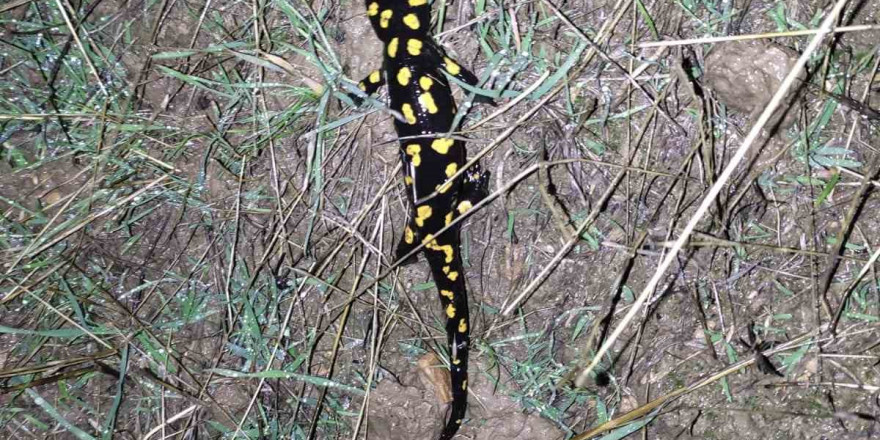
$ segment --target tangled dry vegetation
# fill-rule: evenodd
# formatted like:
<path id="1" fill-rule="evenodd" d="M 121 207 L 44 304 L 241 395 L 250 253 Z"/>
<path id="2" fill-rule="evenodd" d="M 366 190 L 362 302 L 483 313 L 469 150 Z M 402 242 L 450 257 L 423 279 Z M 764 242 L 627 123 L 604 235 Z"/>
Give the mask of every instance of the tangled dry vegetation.
<path id="1" fill-rule="evenodd" d="M 877 433 L 880 300 L 878 190 L 880 110 L 880 4 L 874 1 L 652 0 L 434 1 L 434 35 L 448 50 L 487 81 L 478 92 L 495 96 L 499 107 L 475 106 L 468 111 L 459 134 L 492 174 L 492 195 L 464 221 L 463 246 L 473 319 L 471 408 L 460 438 L 494 439 L 745 438 L 869 438 Z M 445 338 L 435 291 L 424 263 L 400 267 L 388 257 L 408 212 L 400 181 L 396 141 L 382 96 L 357 109 L 344 94 L 378 63 L 380 50 L 358 1 L 14 0 L 0 6 L 0 356 L 0 438 L 309 438 L 430 439 L 443 417 Z"/>

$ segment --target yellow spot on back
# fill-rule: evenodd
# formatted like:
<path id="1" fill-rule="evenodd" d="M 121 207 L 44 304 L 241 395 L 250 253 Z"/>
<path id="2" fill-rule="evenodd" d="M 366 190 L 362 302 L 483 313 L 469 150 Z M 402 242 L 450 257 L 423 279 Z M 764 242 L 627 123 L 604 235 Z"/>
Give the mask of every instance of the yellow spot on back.
<path id="1" fill-rule="evenodd" d="M 423 90 L 428 91 L 431 87 L 433 84 L 433 80 L 430 78 L 426 76 L 422 76 L 419 80 L 419 84 Z"/>
<path id="2" fill-rule="evenodd" d="M 404 181 L 406 185 L 410 185 L 413 183 L 413 179 L 409 176 L 405 176 L 404 179 Z"/>
<path id="3" fill-rule="evenodd" d="M 456 271 L 452 271 L 447 274 L 447 275 L 450 280 L 453 281 L 457 280 L 459 273 Z"/>
<path id="4" fill-rule="evenodd" d="M 401 86 L 405 86 L 409 83 L 411 76 L 411 70 L 407 67 L 402 67 L 397 74 L 397 79 Z"/>
<path id="5" fill-rule="evenodd" d="M 392 38 L 387 47 L 387 54 L 392 58 L 396 57 L 397 50 L 399 42 L 399 41 L 398 37 L 393 37 L 395 38 Z"/>
<path id="6" fill-rule="evenodd" d="M 464 200 L 458 204 L 457 209 L 461 215 L 462 214 L 463 214 L 469 210 L 473 207 L 472 203 L 468 200 Z"/>
<path id="7" fill-rule="evenodd" d="M 453 75 L 457 75 L 460 73 L 461 69 L 459 65 L 449 58 L 448 57 L 444 57 L 444 61 L 445 67 L 448 72 Z"/>
<path id="8" fill-rule="evenodd" d="M 464 392 L 467 388 L 467 380 L 464 380 L 462 384 L 462 389 Z"/>
<path id="9" fill-rule="evenodd" d="M 372 83 L 377 83 L 379 82 L 381 78 L 381 74 L 379 70 L 375 70 L 370 73 L 368 80 Z"/>
<path id="10" fill-rule="evenodd" d="M 362 80 L 358 85 L 359 89 L 363 91 L 366 91 L 366 85 Z"/>
<path id="11" fill-rule="evenodd" d="M 444 252 L 445 254 L 445 262 L 450 264 L 453 260 L 454 254 L 454 250 L 452 246 L 447 244 L 448 245 L 436 246 L 435 245 L 435 250 Z"/>
<path id="12" fill-rule="evenodd" d="M 412 157 L 411 162 L 415 168 L 419 166 L 421 162 L 420 154 L 421 150 L 421 146 L 418 144 L 411 144 L 406 146 L 405 152 Z M 409 104 L 404 104 L 405 107 Z M 418 225 L 421 226 L 421 224 Z"/>
<path id="13" fill-rule="evenodd" d="M 388 28 L 389 24 L 389 20 L 390 20 L 393 14 L 393 11 L 389 9 L 385 9 L 387 10 L 382 11 L 380 15 L 380 27 L 384 29 L 384 28 Z"/>
<path id="14" fill-rule="evenodd" d="M 423 94 L 419 95 L 418 100 L 422 107 L 427 110 L 429 114 L 437 114 L 438 108 L 436 105 L 430 92 L 424 92 Z"/>
<path id="15" fill-rule="evenodd" d="M 440 295 L 446 297 L 451 300 L 454 298 L 454 294 L 452 291 L 446 290 L 440 290 Z"/>
<path id="16" fill-rule="evenodd" d="M 457 163 L 453 162 L 449 164 L 448 164 L 445 170 L 445 173 L 447 177 L 451 177 L 457 172 L 458 168 L 458 167 Z"/>
<path id="17" fill-rule="evenodd" d="M 448 150 L 454 144 L 454 140 L 450 138 L 439 138 L 432 141 L 431 148 L 441 154 L 447 154 Z"/>
<path id="18" fill-rule="evenodd" d="M 448 274 L 450 270 L 450 266 L 443 266 L 442 271 L 444 272 L 442 273 Z"/>
<path id="19" fill-rule="evenodd" d="M 422 205 L 417 208 L 417 215 L 415 219 L 416 224 L 420 227 L 424 226 L 424 223 L 426 219 L 430 218 L 432 214 L 432 210 L 431 206 L 427 205 Z"/>
<path id="20" fill-rule="evenodd" d="M 446 313 L 449 319 L 450 318 L 451 319 L 455 317 L 456 309 L 453 304 L 449 304 L 446 309 Z"/>
<path id="21" fill-rule="evenodd" d="M 427 4 L 427 0 L 409 0 L 408 2 L 410 6 L 414 7 L 421 6 Z"/>
<path id="22" fill-rule="evenodd" d="M 453 212 L 449 212 L 445 217 L 445 225 L 447 225 L 447 226 L 452 222 L 453 218 Z"/>
<path id="23" fill-rule="evenodd" d="M 419 28 L 420 24 L 418 17 L 414 13 L 410 13 L 403 17 L 403 21 L 405 25 L 414 30 L 416 30 Z"/>
<path id="24" fill-rule="evenodd" d="M 412 124 L 416 124 L 416 118 L 411 105 L 408 103 L 404 103 L 401 108 L 401 112 L 402 112 L 407 123 Z"/>
<path id="25" fill-rule="evenodd" d="M 459 365 L 460 364 L 460 360 L 456 358 L 455 360 L 454 358 L 452 363 L 455 365 Z"/>
<path id="26" fill-rule="evenodd" d="M 454 250 L 452 245 L 438 245 L 435 240 L 432 234 L 427 234 L 422 241 L 427 249 L 445 253 L 445 262 L 450 264 L 453 260 L 454 256 Z"/>
<path id="27" fill-rule="evenodd" d="M 415 56 L 419 55 L 423 46 L 422 41 L 417 39 L 407 39 L 407 51 L 410 55 Z"/>
<path id="28" fill-rule="evenodd" d="M 410 155 L 420 154 L 421 150 L 421 145 L 417 144 L 411 144 L 406 146 L 406 153 Z"/>
<path id="29" fill-rule="evenodd" d="M 377 2 L 373 2 L 368 5 L 368 9 L 367 12 L 369 16 L 376 16 L 378 13 L 379 6 Z"/>
<path id="30" fill-rule="evenodd" d="M 414 241 L 414 233 L 411 228 L 408 225 L 405 229 L 404 239 L 407 244 L 412 244 Z"/>
<path id="31" fill-rule="evenodd" d="M 430 249 L 434 249 L 436 246 L 436 242 L 434 242 L 434 238 L 432 234 L 427 234 L 423 239 L 422 241 L 426 248 Z"/>
<path id="32" fill-rule="evenodd" d="M 458 328 L 459 333 L 465 333 L 467 330 L 467 325 L 465 319 L 461 319 L 459 323 Z"/>
<path id="33" fill-rule="evenodd" d="M 446 181 L 446 182 L 436 187 L 437 192 L 441 194 L 444 194 L 450 189 L 452 185 L 452 181 Z"/>

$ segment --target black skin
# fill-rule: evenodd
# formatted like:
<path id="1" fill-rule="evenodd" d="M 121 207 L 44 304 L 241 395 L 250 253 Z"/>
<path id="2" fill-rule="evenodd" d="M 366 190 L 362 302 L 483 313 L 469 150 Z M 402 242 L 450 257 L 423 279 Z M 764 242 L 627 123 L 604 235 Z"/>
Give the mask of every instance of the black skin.
<path id="1" fill-rule="evenodd" d="M 425 243 L 424 253 L 429 263 L 447 320 L 446 329 L 451 361 L 452 407 L 450 416 L 441 433 L 440 440 L 450 440 L 458 430 L 465 416 L 467 405 L 467 380 L 470 325 L 467 296 L 460 250 L 460 228 L 457 224 L 436 237 L 437 232 L 487 196 L 488 173 L 473 166 L 456 179 L 449 182 L 447 178 L 462 168 L 466 161 L 465 142 L 442 137 L 452 130 L 456 107 L 446 73 L 471 86 L 477 86 L 478 78 L 450 59 L 432 39 L 429 32 L 431 9 L 425 0 L 366 0 L 367 13 L 377 37 L 384 43 L 382 69 L 372 72 L 358 85 L 367 96 L 373 94 L 383 85 L 388 84 L 391 108 L 404 116 L 394 120 L 395 128 L 400 139 L 400 154 L 403 164 L 406 193 L 413 210 L 404 235 L 397 246 L 395 259 L 399 260 L 420 244 Z M 415 202 L 436 191 L 437 195 L 415 206 Z M 478 96 L 476 101 L 494 104 L 490 99 Z M 404 264 L 414 262 L 416 257 L 410 257 Z"/>

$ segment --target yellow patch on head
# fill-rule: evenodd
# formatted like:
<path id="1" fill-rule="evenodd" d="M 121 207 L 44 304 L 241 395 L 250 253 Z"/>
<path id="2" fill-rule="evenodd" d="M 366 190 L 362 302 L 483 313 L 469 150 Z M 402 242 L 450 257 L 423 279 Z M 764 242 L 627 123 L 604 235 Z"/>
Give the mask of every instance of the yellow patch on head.
<path id="1" fill-rule="evenodd" d="M 462 201 L 458 204 L 457 209 L 461 215 L 462 214 L 463 214 L 469 210 L 473 207 L 472 203 L 468 200 L 463 200 L 465 201 Z"/>
<path id="2" fill-rule="evenodd" d="M 448 57 L 444 57 L 444 61 L 445 67 L 448 72 L 453 75 L 457 75 L 460 73 L 461 69 L 459 65 L 449 58 Z"/>
<path id="3" fill-rule="evenodd" d="M 450 138 L 439 138 L 432 141 L 431 148 L 441 154 L 447 154 L 450 147 L 454 144 L 454 140 Z"/>
<path id="4" fill-rule="evenodd" d="M 418 167 L 421 162 L 420 154 L 421 150 L 421 146 L 418 144 L 411 144 L 407 145 L 405 150 L 407 154 L 412 157 L 411 162 L 413 166 Z M 405 106 L 408 104 L 404 104 Z"/>
<path id="5" fill-rule="evenodd" d="M 410 185 L 413 183 L 413 179 L 409 176 L 405 176 L 404 179 L 404 181 L 406 185 Z"/>
<path id="6" fill-rule="evenodd" d="M 447 226 L 452 222 L 453 218 L 453 212 L 449 212 L 445 217 L 445 225 Z"/>
<path id="7" fill-rule="evenodd" d="M 358 86 L 360 90 L 365 92 L 367 88 L 365 83 L 362 80 L 358 85 Z"/>
<path id="8" fill-rule="evenodd" d="M 453 162 L 449 164 L 448 164 L 445 169 L 445 173 L 447 177 L 451 177 L 457 172 L 458 168 L 458 167 L 457 163 Z"/>
<path id="9" fill-rule="evenodd" d="M 423 90 L 428 91 L 431 87 L 433 84 L 433 80 L 430 78 L 426 76 L 422 76 L 419 80 L 419 84 Z"/>
<path id="10" fill-rule="evenodd" d="M 415 7 L 420 6 L 427 4 L 427 0 L 409 0 L 408 2 L 411 7 Z"/>
<path id="11" fill-rule="evenodd" d="M 414 241 L 414 233 L 411 228 L 408 226 L 406 227 L 405 228 L 404 235 L 404 239 L 407 244 L 412 244 Z"/>
<path id="12" fill-rule="evenodd" d="M 456 311 L 456 309 L 453 304 L 449 304 L 445 310 L 447 315 L 450 319 L 455 317 Z"/>
<path id="13" fill-rule="evenodd" d="M 415 56 L 419 55 L 423 46 L 422 41 L 417 39 L 407 39 L 407 51 L 410 55 Z"/>
<path id="14" fill-rule="evenodd" d="M 414 30 L 419 29 L 420 25 L 419 20 L 415 13 L 411 13 L 403 16 L 403 21 L 405 25 Z"/>
<path id="15" fill-rule="evenodd" d="M 397 80 L 401 86 L 406 86 L 409 82 L 412 75 L 410 69 L 407 67 L 402 67 L 397 74 Z"/>
<path id="16" fill-rule="evenodd" d="M 398 36 L 391 39 L 391 40 L 388 44 L 387 48 L 387 52 L 388 56 L 392 58 L 396 57 L 397 50 L 399 42 Z"/>
<path id="17" fill-rule="evenodd" d="M 389 22 L 393 14 L 393 11 L 389 9 L 385 9 L 387 10 L 382 11 L 380 15 L 380 27 L 384 29 L 389 27 Z"/>
<path id="18" fill-rule="evenodd" d="M 446 290 L 440 290 L 439 292 L 441 296 L 447 297 L 447 298 L 451 300 L 454 298 L 454 294 L 452 291 Z"/>
<path id="19" fill-rule="evenodd" d="M 379 70 L 373 70 L 369 75 L 368 80 L 372 83 L 377 83 L 379 82 L 381 78 L 381 74 Z"/>
<path id="20" fill-rule="evenodd" d="M 402 112 L 404 117 L 408 124 L 416 124 L 416 118 L 411 105 L 408 103 L 404 103 L 401 108 L 401 112 Z"/>
<path id="21" fill-rule="evenodd" d="M 418 100 L 419 102 L 425 110 L 427 110 L 429 114 L 435 114 L 438 112 L 438 108 L 436 105 L 430 92 L 425 92 L 418 96 Z"/>
<path id="22" fill-rule="evenodd" d="M 368 7 L 367 12 L 369 16 L 376 16 L 378 13 L 379 6 L 377 2 L 373 2 L 368 5 Z"/>
<path id="23" fill-rule="evenodd" d="M 465 333 L 467 330 L 467 325 L 465 319 L 461 319 L 459 323 L 458 328 L 459 333 Z"/>
<path id="24" fill-rule="evenodd" d="M 424 226 L 424 223 L 426 219 L 430 218 L 432 214 L 432 210 L 431 206 L 427 205 L 422 205 L 417 208 L 417 214 L 415 220 L 416 224 L 420 227 Z"/>
<path id="25" fill-rule="evenodd" d="M 459 275 L 460 274 L 456 271 L 452 271 L 448 273 L 447 276 L 451 281 L 456 281 Z"/>

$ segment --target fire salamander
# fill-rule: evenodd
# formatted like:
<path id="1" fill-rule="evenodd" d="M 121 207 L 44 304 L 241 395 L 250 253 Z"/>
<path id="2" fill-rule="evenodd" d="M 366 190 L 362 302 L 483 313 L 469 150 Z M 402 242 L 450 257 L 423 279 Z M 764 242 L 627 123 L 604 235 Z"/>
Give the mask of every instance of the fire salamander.
<path id="1" fill-rule="evenodd" d="M 438 231 L 469 210 L 487 195 L 488 172 L 472 167 L 455 179 L 450 179 L 466 162 L 465 142 L 447 137 L 457 110 L 446 74 L 475 87 L 479 81 L 473 74 L 448 57 L 432 39 L 430 33 L 431 9 L 426 0 L 366 0 L 367 14 L 377 36 L 385 44 L 382 69 L 373 71 L 357 85 L 367 95 L 373 94 L 383 85 L 388 85 L 391 108 L 403 116 L 393 122 L 400 141 L 400 154 L 403 164 L 406 192 L 413 212 L 395 252 L 397 261 L 422 243 L 438 290 L 446 321 L 447 341 L 450 348 L 452 393 L 453 397 L 451 414 L 440 436 L 441 440 L 451 439 L 459 428 L 466 413 L 469 336 L 469 321 L 468 302 L 460 250 L 460 231 L 457 225 L 437 236 Z M 478 101 L 494 104 L 490 99 L 477 97 Z M 423 201 L 419 200 L 436 192 L 435 196 Z M 415 262 L 412 257 L 403 264 Z"/>

